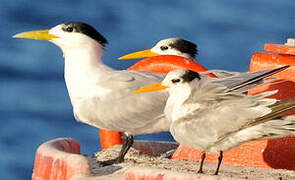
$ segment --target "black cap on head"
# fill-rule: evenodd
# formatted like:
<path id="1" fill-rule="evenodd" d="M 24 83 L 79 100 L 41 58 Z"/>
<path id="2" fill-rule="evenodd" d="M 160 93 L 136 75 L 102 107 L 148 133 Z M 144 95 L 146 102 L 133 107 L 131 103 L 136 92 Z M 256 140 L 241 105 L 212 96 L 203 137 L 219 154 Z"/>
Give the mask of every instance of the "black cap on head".
<path id="1" fill-rule="evenodd" d="M 62 29 L 65 31 L 70 32 L 76 32 L 84 34 L 90 37 L 98 42 L 103 46 L 108 43 L 106 39 L 97 31 L 91 26 L 85 23 L 79 22 L 67 22 L 69 23 L 65 23 L 65 25 Z"/>
<path id="2" fill-rule="evenodd" d="M 183 82 L 190 82 L 197 78 L 197 79 L 201 79 L 199 73 L 194 71 L 188 70 L 180 77 L 183 79 Z"/>
<path id="3" fill-rule="evenodd" d="M 198 53 L 197 49 L 197 45 L 189 41 L 181 39 L 177 39 L 173 44 L 170 44 L 171 47 L 176 49 L 184 53 L 190 54 L 189 55 L 193 58 L 195 58 Z"/>

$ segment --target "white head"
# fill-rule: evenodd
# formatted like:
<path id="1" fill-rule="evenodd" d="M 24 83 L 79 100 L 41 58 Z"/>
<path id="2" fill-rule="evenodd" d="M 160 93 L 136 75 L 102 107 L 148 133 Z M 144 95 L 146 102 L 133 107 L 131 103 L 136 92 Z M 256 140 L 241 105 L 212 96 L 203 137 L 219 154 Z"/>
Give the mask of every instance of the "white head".
<path id="1" fill-rule="evenodd" d="M 195 58 L 197 54 L 197 46 L 193 43 L 189 41 L 183 40 L 185 39 L 175 38 L 170 38 L 159 41 L 153 48 L 128 54 L 119 58 L 120 59 L 130 59 L 143 58 L 155 56 L 160 55 L 174 55 L 179 56 L 190 59 L 195 59 Z"/>
<path id="2" fill-rule="evenodd" d="M 105 38 L 92 27 L 90 25 L 80 22 L 67 22 L 69 23 L 60 24 L 50 29 L 46 30 L 40 30 L 21 33 L 14 36 L 16 38 L 23 38 L 43 40 L 47 40 L 55 44 L 60 47 L 63 51 L 65 53 L 71 50 L 80 49 L 84 47 L 87 48 L 93 48 L 91 47 L 97 48 L 98 45 L 102 50 L 107 42 Z"/>
<path id="3" fill-rule="evenodd" d="M 163 85 L 170 87 L 178 86 L 187 83 L 191 83 L 194 79 L 200 80 L 200 74 L 197 72 L 192 71 L 187 69 L 181 69 L 177 70 L 169 72 L 165 78 L 162 82 Z"/>
<path id="4" fill-rule="evenodd" d="M 162 55 L 175 55 L 191 59 L 195 59 L 195 58 L 197 54 L 197 46 L 193 43 L 182 39 L 176 38 L 170 38 L 159 41 L 151 50 L 151 51 Z"/>
<path id="5" fill-rule="evenodd" d="M 200 80 L 201 78 L 199 73 L 186 69 L 180 69 L 178 70 L 170 71 L 162 82 L 152 85 L 144 87 L 134 92 L 137 93 L 149 92 L 167 89 L 169 90 L 170 94 L 175 90 L 183 91 L 187 90 L 191 91 L 191 82 L 195 80 Z"/>

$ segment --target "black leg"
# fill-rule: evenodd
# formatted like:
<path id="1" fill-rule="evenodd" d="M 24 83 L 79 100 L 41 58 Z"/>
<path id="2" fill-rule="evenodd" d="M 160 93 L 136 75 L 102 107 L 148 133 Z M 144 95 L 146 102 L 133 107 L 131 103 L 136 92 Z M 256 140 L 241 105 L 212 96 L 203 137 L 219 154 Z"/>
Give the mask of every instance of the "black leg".
<path id="1" fill-rule="evenodd" d="M 220 156 L 218 158 L 218 164 L 215 172 L 214 175 L 218 175 L 219 170 L 223 157 L 223 151 L 220 151 Z"/>
<path id="2" fill-rule="evenodd" d="M 133 137 L 132 135 L 128 135 L 124 133 L 123 140 L 123 144 L 120 152 L 118 157 L 117 158 L 117 162 L 115 163 L 120 163 L 124 161 L 124 158 L 128 151 L 131 147 L 133 145 L 134 139 L 133 141 Z"/>
<path id="3" fill-rule="evenodd" d="M 201 158 L 200 166 L 198 172 L 199 173 L 203 173 L 203 164 L 206 156 L 206 152 L 203 151 Z"/>
<path id="4" fill-rule="evenodd" d="M 123 143 L 119 154 L 117 158 L 101 162 L 103 166 L 111 165 L 113 164 L 120 163 L 124 161 L 124 158 L 130 148 L 133 144 L 133 136 L 131 135 L 129 135 L 125 133 L 123 135 Z"/>

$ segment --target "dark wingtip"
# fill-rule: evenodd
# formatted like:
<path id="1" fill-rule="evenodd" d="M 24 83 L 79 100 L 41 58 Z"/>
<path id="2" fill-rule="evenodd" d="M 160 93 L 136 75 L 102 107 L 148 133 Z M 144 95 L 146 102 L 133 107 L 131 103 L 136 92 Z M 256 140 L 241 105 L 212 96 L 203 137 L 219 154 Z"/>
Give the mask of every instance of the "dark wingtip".
<path id="1" fill-rule="evenodd" d="M 290 65 L 285 65 L 287 66 L 283 66 L 272 70 L 266 70 L 266 72 L 260 75 L 247 80 L 248 81 L 242 82 L 242 83 L 235 86 L 231 88 L 226 90 L 225 92 L 229 92 L 234 90 L 239 89 L 247 85 L 252 84 L 256 82 L 260 81 L 260 80 L 275 74 L 280 72 L 290 67 Z"/>
<path id="2" fill-rule="evenodd" d="M 290 65 L 287 65 L 280 67 L 272 70 L 265 74 L 264 76 L 267 77 L 265 76 L 270 76 L 277 73 L 282 71 L 290 67 Z"/>
<path id="3" fill-rule="evenodd" d="M 284 70 L 290 67 L 290 65 L 287 65 L 280 67 L 274 70 L 280 71 Z"/>

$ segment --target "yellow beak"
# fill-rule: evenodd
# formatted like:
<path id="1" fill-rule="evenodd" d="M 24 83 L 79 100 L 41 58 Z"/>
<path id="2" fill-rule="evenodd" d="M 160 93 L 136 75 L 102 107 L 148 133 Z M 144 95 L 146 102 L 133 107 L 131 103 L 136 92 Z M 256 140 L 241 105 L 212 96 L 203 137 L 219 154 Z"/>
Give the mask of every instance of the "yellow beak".
<path id="1" fill-rule="evenodd" d="M 149 92 L 157 91 L 167 89 L 165 88 L 169 88 L 168 86 L 162 85 L 161 81 L 160 83 L 155 84 L 141 88 L 141 89 L 134 91 L 134 94 Z"/>
<path id="2" fill-rule="evenodd" d="M 152 49 L 148 49 L 146 50 L 140 51 L 128 54 L 123 56 L 117 59 L 120 59 L 118 60 L 133 59 L 143 58 L 150 57 L 160 55 L 157 53 L 155 53 L 150 50 Z"/>
<path id="3" fill-rule="evenodd" d="M 13 38 L 24 38 L 29 39 L 46 40 L 50 40 L 55 38 L 59 38 L 60 37 L 50 34 L 49 35 L 49 30 L 38 30 L 36 31 L 32 31 L 20 33 L 13 36 Z"/>

